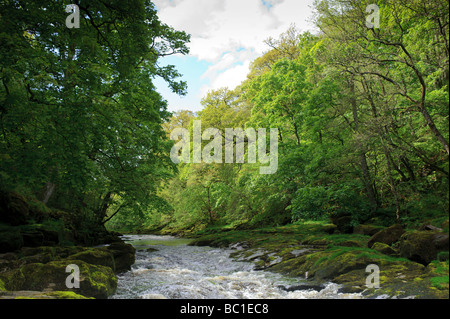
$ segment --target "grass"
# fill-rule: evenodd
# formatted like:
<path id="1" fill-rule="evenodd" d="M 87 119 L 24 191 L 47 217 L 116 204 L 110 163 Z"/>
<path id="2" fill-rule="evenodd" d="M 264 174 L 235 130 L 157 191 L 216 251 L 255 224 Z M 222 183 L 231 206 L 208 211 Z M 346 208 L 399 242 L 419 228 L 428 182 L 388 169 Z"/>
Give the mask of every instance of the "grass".
<path id="1" fill-rule="evenodd" d="M 449 277 L 448 275 L 446 276 L 442 276 L 434 277 L 430 279 L 433 287 L 439 288 L 440 289 L 444 289 L 446 286 L 448 289 L 449 281 Z"/>

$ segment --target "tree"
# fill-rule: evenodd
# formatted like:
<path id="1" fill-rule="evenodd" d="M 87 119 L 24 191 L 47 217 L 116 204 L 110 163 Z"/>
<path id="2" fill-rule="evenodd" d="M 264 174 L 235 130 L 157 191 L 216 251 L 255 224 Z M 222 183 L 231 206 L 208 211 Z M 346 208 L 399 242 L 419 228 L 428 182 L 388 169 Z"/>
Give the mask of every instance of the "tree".
<path id="1" fill-rule="evenodd" d="M 167 177 L 172 165 L 168 156 L 170 144 L 166 139 L 161 124 L 168 115 L 165 102 L 155 88 L 153 78 L 162 76 L 176 93 L 184 94 L 185 83 L 175 81 L 179 74 L 172 66 L 159 67 L 157 61 L 162 56 L 188 53 L 186 45 L 189 36 L 160 22 L 154 4 L 145 0 L 98 2 L 76 1 L 80 11 L 80 29 L 68 29 L 66 25 L 65 1 L 44 2 L 32 0 L 3 2 L 0 6 L 0 48 L 0 76 L 2 84 L 0 88 L 0 154 L 7 159 L 0 164 L 2 183 L 15 187 L 23 185 L 53 206 L 76 210 L 86 209 L 94 212 L 99 221 L 103 220 L 115 194 L 121 196 L 127 205 L 137 201 L 147 204 L 151 203 L 160 179 Z"/>
<path id="2" fill-rule="evenodd" d="M 365 24 L 366 18 L 365 8 L 370 3 L 366 1 L 318 1 L 316 7 L 320 15 L 318 22 L 321 29 L 329 37 L 341 42 L 354 43 L 360 49 L 358 65 L 363 69 L 355 69 L 354 72 L 378 77 L 398 95 L 403 97 L 409 105 L 408 111 L 415 110 L 421 113 L 430 130 L 449 156 L 448 136 L 444 136 L 440 131 L 446 126 L 436 125 L 430 110 L 434 105 L 429 99 L 435 94 L 443 95 L 442 88 L 448 86 L 448 18 L 448 1 L 440 1 L 425 2 L 419 1 L 384 1 L 381 6 L 381 10 L 384 22 L 381 28 L 367 29 Z"/>

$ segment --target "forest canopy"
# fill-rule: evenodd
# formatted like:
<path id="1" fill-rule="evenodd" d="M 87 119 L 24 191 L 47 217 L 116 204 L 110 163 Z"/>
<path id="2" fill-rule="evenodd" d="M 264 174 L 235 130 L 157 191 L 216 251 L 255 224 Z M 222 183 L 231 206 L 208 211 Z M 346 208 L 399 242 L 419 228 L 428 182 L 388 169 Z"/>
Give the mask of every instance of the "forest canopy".
<path id="1" fill-rule="evenodd" d="M 246 80 L 236 89 L 224 88 L 209 92 L 202 100 L 202 111 L 197 114 L 187 111 L 177 112 L 165 125 L 168 135 L 175 126 L 191 129 L 193 120 L 201 120 L 202 128 L 213 127 L 222 131 L 226 128 L 279 128 L 279 169 L 274 175 L 259 175 L 258 165 L 248 163 L 180 164 L 176 175 L 161 185 L 158 194 L 170 204 L 167 210 L 152 210 L 141 220 L 125 218 L 114 220 L 113 226 L 139 225 L 146 229 L 198 230 L 212 226 L 250 228 L 284 224 L 301 221 L 337 219 L 344 216 L 352 226 L 372 220 L 387 226 L 397 222 L 416 226 L 425 220 L 448 215 L 448 180 L 449 60 L 448 1 L 378 1 L 379 27 L 367 24 L 369 1 L 324 0 L 315 2 L 315 23 L 321 31 L 317 34 L 299 31 L 293 26 L 277 39 L 268 38 L 268 51 L 253 62 Z"/>
<path id="2" fill-rule="evenodd" d="M 106 223 L 109 229 L 151 231 L 166 228 L 169 232 L 195 231 L 214 226 L 250 228 L 345 217 L 352 226 L 375 219 L 380 224 L 406 223 L 414 226 L 426 219 L 448 216 L 449 184 L 449 9 L 447 1 L 378 0 L 379 25 L 367 24 L 367 8 L 373 1 L 345 0 L 316 0 L 314 22 L 320 31 L 315 34 L 298 30 L 293 26 L 277 39 L 266 40 L 268 51 L 252 63 L 246 80 L 236 88 L 223 88 L 209 92 L 202 100 L 201 112 L 182 111 L 170 114 L 165 100 L 157 91 L 153 82 L 156 77 L 163 77 L 175 93 L 184 94 L 188 84 L 177 80 L 180 75 L 173 66 L 159 67 L 158 60 L 167 55 L 188 53 L 189 35 L 162 23 L 152 2 L 143 0 L 123 1 L 79 1 L 80 29 L 66 27 L 65 1 L 7 1 L 0 3 L 0 182 L 2 189 L 13 190 L 37 198 L 49 206 L 78 213 L 94 223 Z M 278 168 L 275 174 L 260 174 L 258 163 L 183 163 L 176 165 L 170 160 L 170 133 L 179 126 L 192 132 L 194 120 L 201 120 L 202 128 L 216 128 L 223 133 L 226 128 L 278 129 Z"/>

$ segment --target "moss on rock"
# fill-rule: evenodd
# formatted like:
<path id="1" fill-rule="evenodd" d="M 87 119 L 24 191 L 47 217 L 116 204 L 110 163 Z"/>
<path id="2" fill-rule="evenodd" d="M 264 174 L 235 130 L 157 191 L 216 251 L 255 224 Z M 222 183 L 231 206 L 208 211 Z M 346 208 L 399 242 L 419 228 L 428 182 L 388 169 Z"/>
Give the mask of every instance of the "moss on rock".
<path id="1" fill-rule="evenodd" d="M 401 225 L 397 224 L 394 225 L 389 227 L 381 230 L 373 235 L 368 241 L 368 247 L 371 248 L 375 242 L 385 243 L 383 244 L 391 245 L 396 242 L 400 240 L 401 236 L 405 233 L 405 231 Z"/>
<path id="2" fill-rule="evenodd" d="M 69 291 L 74 291 L 85 296 L 97 298 L 106 298 L 114 293 L 117 287 L 117 278 L 110 267 L 89 264 L 80 260 L 64 260 L 62 261 L 55 261 L 44 264 L 41 263 L 27 264 L 17 269 L 4 273 L 0 275 L 5 284 L 5 288 L 12 291 L 21 290 L 42 291 L 46 290 Z M 70 264 L 74 264 L 78 266 L 80 271 L 80 288 L 69 289 L 66 285 L 66 279 L 70 274 L 66 271 L 66 267 Z"/>
<path id="3" fill-rule="evenodd" d="M 104 266 L 109 267 L 113 270 L 115 270 L 115 266 L 114 259 L 111 253 L 104 249 L 98 248 L 89 248 L 87 249 L 69 256 L 66 260 L 70 261 L 73 260 L 80 260 L 90 264 L 96 265 L 100 265 Z"/>
<path id="4" fill-rule="evenodd" d="M 94 299 L 94 298 L 81 295 L 71 291 L 55 291 L 51 292 L 29 291 L 13 291 L 11 292 L 6 292 L 0 293 L 0 299 Z"/>
<path id="5" fill-rule="evenodd" d="M 400 255 L 411 260 L 419 262 L 426 265 L 437 258 L 439 252 L 445 251 L 449 251 L 449 235 L 439 231 L 412 231 L 404 234 L 401 238 L 399 245 Z"/>
<path id="6" fill-rule="evenodd" d="M 386 244 L 378 242 L 376 242 L 371 248 L 383 254 L 390 256 L 394 256 L 398 255 L 398 252 L 390 246 Z"/>

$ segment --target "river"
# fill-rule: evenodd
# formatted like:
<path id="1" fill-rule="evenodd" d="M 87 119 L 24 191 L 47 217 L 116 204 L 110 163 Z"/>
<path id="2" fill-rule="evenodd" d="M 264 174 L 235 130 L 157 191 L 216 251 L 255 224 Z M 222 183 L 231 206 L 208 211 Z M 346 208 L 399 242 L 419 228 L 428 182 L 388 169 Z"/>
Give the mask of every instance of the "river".
<path id="1" fill-rule="evenodd" d="M 118 290 L 110 299 L 350 299 L 361 298 L 361 294 L 346 294 L 337 292 L 341 286 L 331 283 L 324 284 L 320 289 L 306 289 L 291 291 L 293 287 L 297 287 L 306 283 L 302 278 L 291 278 L 267 271 L 255 271 L 253 263 L 236 261 L 229 257 L 232 250 L 219 248 L 188 246 L 189 240 L 166 236 L 142 235 L 126 235 L 123 239 L 137 248 L 136 261 L 131 270 L 118 276 Z"/>

